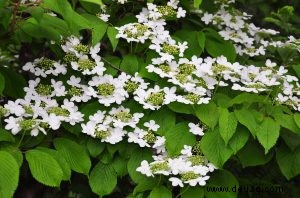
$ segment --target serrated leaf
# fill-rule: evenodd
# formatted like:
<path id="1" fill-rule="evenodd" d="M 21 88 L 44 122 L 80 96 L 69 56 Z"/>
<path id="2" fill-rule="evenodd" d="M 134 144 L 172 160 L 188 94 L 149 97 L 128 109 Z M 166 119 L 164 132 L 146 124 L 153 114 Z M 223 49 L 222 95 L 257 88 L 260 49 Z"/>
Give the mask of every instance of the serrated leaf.
<path id="1" fill-rule="evenodd" d="M 276 159 L 280 169 L 284 176 L 289 180 L 294 177 L 300 174 L 300 165 L 299 167 L 300 161 L 300 147 L 299 147 L 293 151 L 292 151 L 287 147 L 283 145 L 276 149 Z"/>
<path id="2" fill-rule="evenodd" d="M 118 176 L 121 177 L 125 176 L 128 173 L 127 168 L 127 161 L 124 159 L 120 157 L 116 157 L 113 161 L 112 165 Z"/>
<path id="3" fill-rule="evenodd" d="M 68 181 L 69 179 L 70 181 L 71 174 L 71 170 L 70 166 L 64 158 L 59 155 L 58 151 L 56 151 L 56 150 L 44 147 L 39 147 L 35 148 L 37 149 L 44 152 L 48 153 L 50 155 L 55 158 L 56 162 L 57 161 L 61 168 L 63 172 L 63 176 L 62 180 Z"/>
<path id="4" fill-rule="evenodd" d="M 171 191 L 164 186 L 157 186 L 159 187 L 155 187 L 150 193 L 149 198 L 172 198 L 172 195 Z"/>
<path id="5" fill-rule="evenodd" d="M 286 128 L 295 133 L 300 134 L 300 129 L 297 125 L 295 121 L 293 116 L 291 115 L 285 114 L 281 113 L 283 114 L 275 114 L 271 115 L 275 118 L 276 122 L 278 122 L 282 127 Z"/>
<path id="6" fill-rule="evenodd" d="M 232 137 L 229 142 L 229 146 L 233 151 L 235 155 L 247 142 L 249 138 L 249 134 L 248 130 L 244 127 L 240 127 L 242 126 L 238 127 L 236 132 Z"/>
<path id="7" fill-rule="evenodd" d="M 210 104 L 196 105 L 195 106 L 195 113 L 196 115 L 200 120 L 202 122 L 206 125 L 212 129 L 214 129 L 214 128 L 218 122 L 219 118 L 219 113 L 216 104 L 212 102 L 208 103 Z"/>
<path id="8" fill-rule="evenodd" d="M 210 198 L 233 198 L 237 197 L 238 191 L 232 191 L 233 187 L 239 188 L 239 183 L 238 181 L 233 174 L 228 171 L 224 170 L 217 170 L 214 174 L 209 180 L 207 185 L 207 189 L 210 188 L 223 188 L 221 189 L 227 188 L 228 190 L 228 192 L 224 192 L 216 190 L 217 191 L 205 191 L 205 197 Z"/>
<path id="9" fill-rule="evenodd" d="M 129 55 L 124 56 L 122 61 L 120 65 L 120 68 L 121 70 L 133 75 L 137 72 L 139 71 L 139 64 L 138 60 L 136 56 L 132 54 L 127 54 Z"/>
<path id="10" fill-rule="evenodd" d="M 69 165 L 70 165 L 71 169 L 79 173 L 84 173 L 82 174 L 88 175 L 91 166 L 91 162 L 89 157 L 84 148 L 84 147 L 73 141 L 68 139 L 62 138 L 56 138 L 54 141 L 54 145 L 56 149 L 60 154 L 61 156 L 65 158 Z"/>
<path id="11" fill-rule="evenodd" d="M 20 172 L 18 164 L 13 156 L 9 153 L 5 151 L 0 151 L 0 197 L 4 198 L 8 198 L 13 197 L 14 193 L 17 188 L 19 180 L 19 174 Z"/>
<path id="12" fill-rule="evenodd" d="M 234 114 L 235 113 L 230 113 L 227 109 L 223 108 L 219 108 L 218 110 L 220 115 L 219 120 L 219 128 L 220 134 L 223 139 L 224 140 L 226 145 L 227 145 L 229 141 L 234 134 L 236 130 L 237 124 L 237 120 Z"/>
<path id="13" fill-rule="evenodd" d="M 230 158 L 233 153 L 233 150 L 229 147 L 226 146 L 224 141 L 220 135 L 219 130 L 217 127 L 214 131 L 206 132 L 204 136 L 202 138 L 200 142 L 200 147 L 205 156 L 216 166 L 220 168 L 221 168 L 226 161 Z"/>
<path id="14" fill-rule="evenodd" d="M 251 133 L 254 138 L 255 136 L 256 130 L 258 126 L 257 122 L 256 122 L 254 114 L 249 110 L 244 108 L 240 110 L 235 110 L 234 112 L 239 122 L 248 128 Z"/>
<path id="15" fill-rule="evenodd" d="M 92 191 L 101 197 L 105 195 L 107 195 L 111 193 L 114 189 L 117 184 L 117 175 L 114 169 L 111 165 L 104 164 L 100 162 L 92 169 L 89 180 L 90 188 L 91 186 Z"/>
<path id="16" fill-rule="evenodd" d="M 16 147 L 11 145 L 3 145 L 0 147 L 0 151 L 1 150 L 5 151 L 9 153 L 13 156 L 17 163 L 18 163 L 19 167 L 21 167 L 23 163 L 23 155 L 21 151 L 20 152 L 19 148 Z"/>
<path id="17" fill-rule="evenodd" d="M 196 141 L 196 139 L 194 135 L 190 132 L 189 131 L 188 123 L 182 122 L 178 124 L 177 124 L 169 129 L 166 133 L 165 135 L 166 139 L 166 146 L 168 153 L 172 156 L 176 156 L 174 155 L 180 154 L 181 150 L 183 149 L 184 145 L 188 145 L 193 146 Z"/>
<path id="18" fill-rule="evenodd" d="M 31 172 L 34 178 L 39 182 L 45 185 L 53 187 L 57 187 L 61 185 L 60 184 L 63 178 L 63 171 L 59 164 L 54 157 L 47 153 L 39 150 L 34 149 L 36 150 L 31 150 L 27 151 L 25 155 Z"/>
<path id="19" fill-rule="evenodd" d="M 118 44 L 119 40 L 119 39 L 116 38 L 116 36 L 118 33 L 118 31 L 113 27 L 108 27 L 107 32 L 107 34 L 113 49 L 114 52 Z"/>
<path id="20" fill-rule="evenodd" d="M 258 141 L 262 144 L 265 149 L 265 153 L 266 153 L 275 145 L 277 140 L 279 136 L 280 129 L 280 125 L 272 119 L 267 117 L 268 118 L 265 118 L 263 122 L 258 126 L 256 134 Z"/>
<path id="21" fill-rule="evenodd" d="M 246 93 L 242 93 L 233 98 L 230 102 L 230 106 L 235 105 L 233 104 L 238 104 L 255 103 L 257 102 L 262 103 L 268 103 L 268 102 L 265 97 L 266 96 L 262 96 L 255 94 Z"/>

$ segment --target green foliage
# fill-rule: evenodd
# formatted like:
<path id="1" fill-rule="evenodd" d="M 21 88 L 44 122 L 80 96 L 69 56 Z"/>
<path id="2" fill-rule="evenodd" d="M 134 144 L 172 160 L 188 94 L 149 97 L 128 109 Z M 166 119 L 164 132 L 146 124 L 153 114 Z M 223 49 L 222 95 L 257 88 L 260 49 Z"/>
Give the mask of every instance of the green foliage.
<path id="1" fill-rule="evenodd" d="M 11 154 L 5 151 L 0 151 L 0 177 L 0 193 L 1 197 L 6 198 L 12 197 L 18 185 L 20 172 L 19 167 L 17 162 Z"/>
<path id="2" fill-rule="evenodd" d="M 101 164 L 103 163 L 99 162 L 93 169 L 91 172 L 89 182 L 91 187 L 93 191 L 101 197 L 104 195 L 110 194 L 114 189 L 117 183 L 117 175 L 112 165 Z"/>
<path id="3" fill-rule="evenodd" d="M 38 181 L 45 185 L 53 187 L 57 187 L 61 185 L 60 184 L 63 178 L 63 171 L 61 167 L 57 161 L 53 156 L 48 153 L 44 152 L 43 151 L 34 149 L 26 152 L 26 159 L 29 165 L 30 170 L 34 178 Z"/>
<path id="4" fill-rule="evenodd" d="M 82 173 L 88 175 L 91 166 L 91 162 L 89 157 L 84 147 L 75 142 L 65 138 L 58 138 L 54 140 L 54 145 L 57 150 L 61 156 L 63 156 L 70 166 L 72 170 L 77 171 L 75 172 Z"/>

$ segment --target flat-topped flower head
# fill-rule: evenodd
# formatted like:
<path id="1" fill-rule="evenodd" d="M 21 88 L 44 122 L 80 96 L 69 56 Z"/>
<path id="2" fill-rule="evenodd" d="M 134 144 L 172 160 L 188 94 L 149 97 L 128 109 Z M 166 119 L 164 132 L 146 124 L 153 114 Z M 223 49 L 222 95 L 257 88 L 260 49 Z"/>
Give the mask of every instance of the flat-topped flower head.
<path id="1" fill-rule="evenodd" d="M 151 28 L 148 25 L 139 23 L 130 23 L 116 28 L 118 31 L 118 33 L 116 36 L 116 38 L 122 38 L 127 40 L 127 42 L 139 42 L 143 43 L 153 35 Z"/>
<path id="2" fill-rule="evenodd" d="M 99 103 L 104 104 L 102 105 L 108 106 L 113 103 L 121 104 L 128 96 L 128 94 L 124 89 L 124 82 L 118 79 L 119 78 L 114 78 L 110 75 L 105 74 L 107 75 L 101 76 L 103 77 L 94 76 L 90 82 L 88 84 L 91 86 L 87 89 L 89 90 L 89 95 L 93 97 L 98 98 Z"/>
<path id="3" fill-rule="evenodd" d="M 25 64 L 22 68 L 24 71 L 29 71 L 35 75 L 38 76 L 44 77 L 44 78 L 50 75 L 58 76 L 60 74 L 66 74 L 67 70 L 65 65 L 50 59 L 44 57 L 42 58 L 36 59 L 32 62 L 29 62 Z"/>

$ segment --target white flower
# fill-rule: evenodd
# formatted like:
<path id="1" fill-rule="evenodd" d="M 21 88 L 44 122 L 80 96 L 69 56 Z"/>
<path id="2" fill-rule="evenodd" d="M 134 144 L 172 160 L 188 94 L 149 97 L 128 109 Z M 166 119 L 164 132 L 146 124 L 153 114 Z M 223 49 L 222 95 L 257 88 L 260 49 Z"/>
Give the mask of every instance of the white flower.
<path id="1" fill-rule="evenodd" d="M 148 128 L 148 130 L 157 131 L 160 126 L 157 124 L 156 123 L 154 120 L 150 120 L 149 122 L 145 122 L 144 125 L 144 126 Z"/>
<path id="2" fill-rule="evenodd" d="M 184 186 L 182 180 L 179 179 L 175 177 L 170 177 L 172 178 L 168 178 L 170 179 L 168 180 L 172 182 L 172 186 L 178 186 L 183 187 Z"/>
<path id="3" fill-rule="evenodd" d="M 154 177 L 153 173 L 151 172 L 151 168 L 149 164 L 146 160 L 144 160 L 141 162 L 141 166 L 136 169 L 136 171 L 141 172 L 143 174 L 144 174 L 149 177 L 151 176 Z"/>
<path id="4" fill-rule="evenodd" d="M 190 132 L 194 134 L 194 135 L 198 135 L 203 136 L 204 135 L 203 130 L 199 125 L 200 124 L 189 123 L 188 125 L 190 129 Z"/>

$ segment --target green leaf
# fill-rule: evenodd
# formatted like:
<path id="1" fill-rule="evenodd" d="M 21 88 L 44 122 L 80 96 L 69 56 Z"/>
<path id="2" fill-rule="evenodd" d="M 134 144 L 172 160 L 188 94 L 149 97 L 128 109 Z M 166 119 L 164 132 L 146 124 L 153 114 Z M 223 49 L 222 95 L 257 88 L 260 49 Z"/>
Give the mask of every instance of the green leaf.
<path id="1" fill-rule="evenodd" d="M 181 191 L 181 197 L 184 198 L 204 198 L 204 195 L 205 191 L 203 187 L 198 187 L 200 186 L 193 187 L 189 186 L 189 187 L 182 188 Z"/>
<path id="2" fill-rule="evenodd" d="M 149 161 L 152 160 L 152 151 L 148 150 L 142 150 L 139 148 L 138 148 L 133 151 L 129 160 L 127 164 L 127 167 L 129 175 L 134 182 L 138 184 L 151 182 L 156 179 L 147 177 L 136 170 L 139 166 L 140 167 L 142 161 L 145 160 Z"/>
<path id="3" fill-rule="evenodd" d="M 80 0 L 80 2 L 86 2 L 96 4 L 101 6 L 104 5 L 102 1 L 103 0 Z"/>
<path id="4" fill-rule="evenodd" d="M 205 33 L 201 32 L 198 32 L 197 37 L 198 43 L 202 50 L 203 52 L 205 48 L 205 42 L 206 38 L 205 37 Z"/>
<path id="5" fill-rule="evenodd" d="M 202 0 L 194 0 L 194 6 L 195 8 L 199 8 L 202 2 Z"/>
<path id="6" fill-rule="evenodd" d="M 262 96 L 255 94 L 246 93 L 242 93 L 233 98 L 230 102 L 230 106 L 237 104 L 249 104 L 258 102 L 259 103 L 268 103 L 268 102 L 265 97 L 266 96 Z"/>
<path id="7" fill-rule="evenodd" d="M 101 20 L 96 16 L 84 13 L 86 14 L 81 15 L 90 22 L 90 25 L 92 29 L 92 45 L 95 45 L 100 42 L 103 37 L 105 34 L 108 27 L 108 24 L 107 24 Z M 86 1 L 88 0 L 83 0 Z M 95 1 L 97 0 L 93 0 Z M 98 0 L 97 2 L 99 2 Z"/>
<path id="8" fill-rule="evenodd" d="M 157 187 L 157 181 L 155 180 L 150 180 L 150 181 L 142 183 L 139 183 L 134 189 L 134 190 L 133 194 L 136 195 L 141 192 L 147 191 L 148 190 L 152 190 L 156 185 Z"/>
<path id="9" fill-rule="evenodd" d="M 27 151 L 25 155 L 29 165 L 29 167 L 34 178 L 39 182 L 45 185 L 53 187 L 57 187 L 61 185 L 60 184 L 63 178 L 63 171 L 59 164 L 53 156 L 45 152 L 38 150 L 34 149 L 36 150 L 31 150 Z"/>
<path id="10" fill-rule="evenodd" d="M 284 176 L 289 180 L 294 177 L 300 174 L 300 165 L 299 167 L 300 161 L 300 147 L 299 147 L 293 151 L 292 151 L 287 147 L 283 145 L 276 149 L 276 159 L 280 169 Z"/>
<path id="11" fill-rule="evenodd" d="M 168 130 L 170 130 L 170 128 L 174 127 L 176 122 L 176 115 L 166 107 L 162 107 L 162 108 L 156 111 L 153 111 L 150 115 L 148 119 L 151 120 L 155 120 L 156 123 L 160 126 L 157 132 L 156 133 L 160 135 L 165 135 Z"/>
<path id="12" fill-rule="evenodd" d="M 9 132 L 2 128 L 0 128 L 0 143 L 1 141 L 8 142 L 15 142 L 15 139 L 13 135 Z"/>
<path id="13" fill-rule="evenodd" d="M 173 111 L 177 113 L 192 114 L 194 114 L 194 111 L 192 105 L 188 104 L 185 104 L 177 102 L 173 102 L 167 105 L 169 109 L 170 108 Z"/>
<path id="14" fill-rule="evenodd" d="M 22 75 L 11 69 L 3 67 L 0 67 L 0 70 L 5 79 L 5 88 L 3 92 L 4 95 L 7 96 L 17 99 L 17 98 L 21 98 L 24 97 L 25 93 L 23 89 L 26 85 L 27 84 L 26 81 Z"/>
<path id="15" fill-rule="evenodd" d="M 236 154 L 240 149 L 244 147 L 244 146 L 247 142 L 249 138 L 249 134 L 248 130 L 244 127 L 239 126 L 236 132 L 230 140 L 229 143 L 230 148 L 234 151 L 234 154 Z"/>
<path id="16" fill-rule="evenodd" d="M 234 188 L 238 189 L 239 188 L 239 184 L 238 181 L 233 174 L 232 175 L 229 171 L 223 170 L 217 170 L 209 180 L 206 189 L 207 187 L 207 190 L 205 192 L 205 197 L 210 198 L 233 198 L 237 197 L 238 193 L 238 191 L 236 190 L 234 190 Z M 209 192 L 208 189 L 210 189 L 214 189 L 212 188 L 216 189 L 219 188 L 219 190 L 220 191 L 217 190 L 214 192 Z M 222 190 L 220 188 L 225 189 L 228 189 L 228 192 L 223 191 L 222 193 L 220 190 Z"/>
<path id="17" fill-rule="evenodd" d="M 155 187 L 150 193 L 149 198 L 172 198 L 172 195 L 171 191 L 164 186 L 157 186 L 159 187 Z"/>
<path id="18" fill-rule="evenodd" d="M 233 153 L 233 150 L 229 147 L 226 146 L 224 141 L 220 135 L 218 128 L 217 127 L 214 131 L 210 131 L 205 133 L 200 142 L 200 147 L 202 151 L 209 161 L 210 161 L 216 166 L 220 168 L 221 168 L 226 161 L 230 158 Z"/>
<path id="19" fill-rule="evenodd" d="M 272 119 L 267 117 L 268 118 L 265 118 L 262 124 L 258 126 L 258 128 L 256 134 L 257 137 L 259 142 L 262 144 L 265 149 L 265 153 L 266 153 L 275 145 L 277 140 L 279 136 L 280 129 L 280 125 Z"/>
<path id="20" fill-rule="evenodd" d="M 233 45 L 230 41 L 225 41 L 215 30 L 208 28 L 206 28 L 205 31 L 206 40 L 205 41 L 205 48 L 210 55 L 214 57 L 217 57 L 223 55 L 230 61 L 234 61 L 237 55 L 236 54 L 235 49 Z"/>
<path id="21" fill-rule="evenodd" d="M 168 153 L 172 156 L 176 156 L 174 155 L 180 154 L 181 150 L 183 149 L 184 145 L 188 145 L 193 146 L 196 141 L 196 139 L 194 135 L 190 132 L 189 131 L 188 123 L 182 122 L 178 124 L 177 124 L 169 129 L 166 133 L 165 135 L 166 139 L 166 146 Z"/>
<path id="22" fill-rule="evenodd" d="M 111 193 L 114 189 L 117 184 L 117 175 L 114 169 L 111 165 L 107 165 L 100 162 L 92 169 L 89 180 L 90 188 L 91 186 L 92 191 L 101 197 L 105 195 L 107 195 Z"/>
<path id="23" fill-rule="evenodd" d="M 288 130 L 283 129 L 280 133 L 280 137 L 284 140 L 286 144 L 291 150 L 295 150 L 299 145 L 300 147 L 300 138 L 299 134 L 297 134 Z"/>
<path id="24" fill-rule="evenodd" d="M 297 125 L 295 121 L 293 116 L 291 115 L 281 113 L 279 114 L 274 114 L 272 115 L 275 119 L 277 123 L 278 123 L 283 127 L 290 130 L 291 131 L 295 133 L 300 134 L 300 129 Z"/>
<path id="25" fill-rule="evenodd" d="M 219 118 L 219 113 L 216 104 L 212 102 L 208 103 L 210 104 L 196 105 L 195 106 L 195 113 L 198 118 L 206 125 L 212 129 L 214 129 L 214 128 L 218 122 Z"/>
<path id="26" fill-rule="evenodd" d="M 84 147 L 71 140 L 63 138 L 56 138 L 54 141 L 54 145 L 62 157 L 64 157 L 70 166 L 72 170 L 73 170 L 79 173 L 84 173 L 82 174 L 88 175 L 91 166 L 91 162 L 89 157 Z"/>
<path id="27" fill-rule="evenodd" d="M 4 76 L 0 73 L 0 97 L 3 93 L 3 91 L 5 87 L 5 80 Z"/>
<path id="28" fill-rule="evenodd" d="M 235 113 L 230 113 L 227 109 L 223 108 L 218 108 L 219 114 L 220 112 L 219 123 L 219 128 L 220 134 L 223 139 L 224 140 L 226 145 L 227 145 L 229 141 L 234 134 L 236 130 L 237 124 L 237 120 L 234 114 Z"/>
<path id="29" fill-rule="evenodd" d="M 108 27 L 107 32 L 107 34 L 113 49 L 113 51 L 115 51 L 119 41 L 120 40 L 116 38 L 117 33 L 118 35 L 118 30 L 113 27 Z"/>
<path id="30" fill-rule="evenodd" d="M 13 156 L 9 153 L 5 151 L 0 151 L 0 197 L 3 198 L 8 198 L 13 197 L 14 193 L 17 188 L 19 180 L 19 174 L 20 172 L 18 164 Z"/>
<path id="31" fill-rule="evenodd" d="M 2 146 L 0 143 L 1 147 L 0 145 L 0 150 L 5 151 L 9 153 L 13 156 L 17 163 L 18 163 L 19 167 L 21 167 L 23 163 L 23 155 L 21 151 L 20 152 L 19 148 L 16 147 L 8 144 L 9 145 L 5 144 L 2 143 Z"/>
<path id="32" fill-rule="evenodd" d="M 199 39 L 199 32 L 196 31 L 180 30 L 175 33 L 175 36 L 179 38 L 183 41 L 186 41 L 188 44 L 188 49 L 186 49 L 184 53 L 186 58 L 190 58 L 195 55 L 199 56 L 203 51 L 204 47 L 203 49 L 199 44 L 198 37 Z M 188 37 L 185 35 L 189 35 Z"/>
<path id="33" fill-rule="evenodd" d="M 91 156 L 95 158 L 96 157 L 101 154 L 104 150 L 105 148 L 105 144 L 98 139 L 92 138 L 89 137 L 87 141 L 87 148 L 90 155 Z"/>
<path id="34" fill-rule="evenodd" d="M 113 161 L 112 165 L 114 169 L 118 176 L 122 177 L 128 174 L 127 167 L 127 161 L 121 157 L 116 157 Z"/>
<path id="35" fill-rule="evenodd" d="M 297 126 L 300 128 L 300 113 L 295 113 L 294 116 L 294 120 Z"/>
<path id="36" fill-rule="evenodd" d="M 127 54 L 129 55 L 124 56 L 122 61 L 120 65 L 120 68 L 121 70 L 133 75 L 137 72 L 139 71 L 139 64 L 138 60 L 136 56 L 132 54 Z"/>
<path id="37" fill-rule="evenodd" d="M 256 166 L 266 164 L 272 157 L 272 153 L 270 153 L 267 155 L 264 154 L 264 151 L 261 145 L 257 142 L 253 140 L 252 141 L 248 141 L 248 142 L 237 154 L 238 158 L 241 163 L 243 167 L 243 168 L 251 166 Z"/>
<path id="38" fill-rule="evenodd" d="M 57 161 L 61 168 L 63 172 L 63 175 L 62 180 L 68 181 L 69 179 L 70 181 L 71 174 L 71 170 L 70 166 L 64 158 L 60 156 L 59 152 L 53 149 L 48 148 L 44 147 L 39 147 L 35 148 L 43 152 L 47 153 L 53 157 L 54 157 L 56 161 Z"/>
<path id="39" fill-rule="evenodd" d="M 247 127 L 253 136 L 254 138 L 255 136 L 256 130 L 258 126 L 258 125 L 255 119 L 255 115 L 252 113 L 254 112 L 244 108 L 240 110 L 235 110 L 234 112 L 237 118 L 240 123 Z"/>

